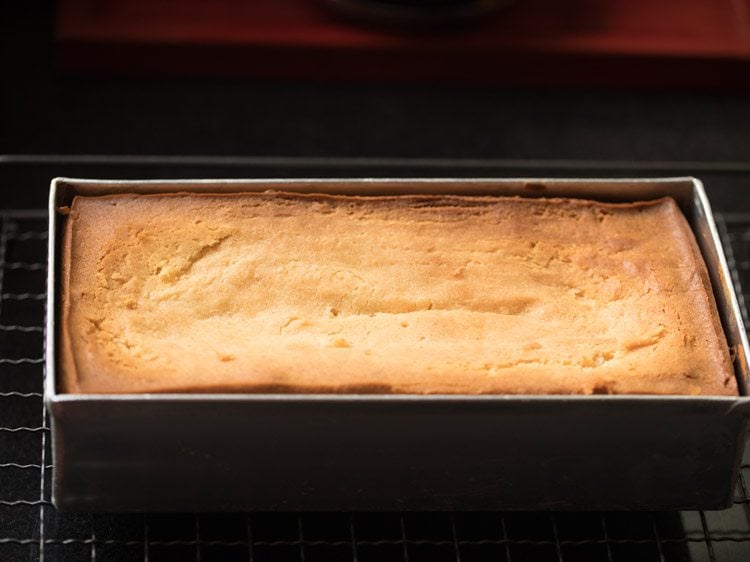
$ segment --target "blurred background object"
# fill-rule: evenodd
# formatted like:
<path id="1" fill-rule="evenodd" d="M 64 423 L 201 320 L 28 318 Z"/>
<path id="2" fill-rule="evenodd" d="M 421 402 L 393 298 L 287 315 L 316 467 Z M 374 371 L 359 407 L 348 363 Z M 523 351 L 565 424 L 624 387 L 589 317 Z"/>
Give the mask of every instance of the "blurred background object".
<path id="1" fill-rule="evenodd" d="M 59 68 L 67 73 L 138 76 L 207 76 L 382 83 L 427 83 L 517 86 L 747 88 L 750 84 L 750 9 L 746 0 L 565 0 L 522 0 L 505 5 L 499 0 L 75 0 L 59 0 L 56 29 Z M 428 23 L 464 22 L 468 15 L 476 16 L 472 25 L 429 27 Z M 350 18 L 336 17 L 343 12 Z"/>
<path id="2" fill-rule="evenodd" d="M 499 8 L 483 23 L 461 29 L 422 35 L 352 24 L 336 18 L 317 0 L 87 0 L 29 0 L 5 2 L 0 20 L 0 152 L 38 154 L 191 155 L 335 158 L 409 158 L 432 164 L 448 159 L 523 161 L 614 161 L 626 172 L 643 162 L 748 163 L 750 140 L 750 106 L 746 89 L 735 84 L 748 80 L 748 55 L 724 62 L 690 55 L 656 60 L 639 57 L 606 63 L 606 56 L 565 63 L 544 51 L 553 40 L 568 37 L 578 29 L 584 42 L 596 43 L 617 20 L 601 15 L 604 9 L 631 16 L 625 29 L 643 29 L 643 45 L 632 37 L 633 49 L 649 49 L 649 38 L 663 29 L 693 37 L 698 50 L 701 36 L 740 43 L 747 20 L 736 5 L 722 0 L 685 0 L 678 9 L 670 2 L 572 0 L 550 3 L 545 0 L 522 0 Z M 534 33 L 525 39 L 530 49 L 537 43 L 533 65 L 508 47 L 507 64 L 493 58 L 490 72 L 486 70 L 489 58 L 453 45 L 498 25 L 510 30 L 508 41 L 524 38 L 523 15 L 535 16 Z M 652 21 L 638 17 L 638 5 L 663 16 Z M 242 43 L 246 34 L 259 35 L 258 43 Z M 717 30 L 731 26 L 735 31 L 722 39 Z M 446 46 L 434 54 L 427 47 L 441 42 Z M 316 46 L 326 42 L 334 46 L 323 54 Z M 689 71 L 694 61 L 706 75 Z M 451 78 L 450 70 L 468 77 L 464 80 Z M 705 21 L 695 15 L 696 6 L 701 6 Z M 406 46 L 425 42 L 424 51 Z M 385 45 L 375 54 L 366 54 L 379 44 Z M 637 72 L 641 63 L 653 72 Z M 594 19 L 586 34 L 586 18 Z M 532 8 L 549 5 L 535 14 Z"/>
<path id="3" fill-rule="evenodd" d="M 448 28 L 478 21 L 500 7 L 514 0 L 322 0 L 335 12 L 351 20 L 384 25 L 398 25 L 418 29 L 440 26 Z"/>

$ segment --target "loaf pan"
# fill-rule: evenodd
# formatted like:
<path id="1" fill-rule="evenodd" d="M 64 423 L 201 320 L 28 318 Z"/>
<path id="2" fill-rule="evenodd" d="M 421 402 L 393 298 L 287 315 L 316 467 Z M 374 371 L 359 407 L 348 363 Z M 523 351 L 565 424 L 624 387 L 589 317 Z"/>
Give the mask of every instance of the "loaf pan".
<path id="1" fill-rule="evenodd" d="M 52 426 L 54 473 L 53 500 L 58 509 L 94 511 L 340 510 L 538 510 L 549 509 L 612 510 L 715 509 L 730 505 L 745 440 L 748 411 L 748 344 L 737 300 L 704 189 L 694 178 L 632 180 L 586 179 L 435 179 L 102 181 L 58 178 L 52 182 L 50 197 L 46 399 Z M 59 210 L 69 205 L 76 194 L 263 191 L 269 189 L 304 192 L 363 194 L 445 193 L 580 197 L 607 201 L 645 200 L 669 195 L 677 201 L 692 227 L 708 267 L 722 323 L 732 352 L 740 397 L 594 395 L 590 396 L 518 395 L 467 396 L 459 395 L 189 394 L 86 395 L 58 393 L 57 331 L 61 229 L 66 217 Z"/>

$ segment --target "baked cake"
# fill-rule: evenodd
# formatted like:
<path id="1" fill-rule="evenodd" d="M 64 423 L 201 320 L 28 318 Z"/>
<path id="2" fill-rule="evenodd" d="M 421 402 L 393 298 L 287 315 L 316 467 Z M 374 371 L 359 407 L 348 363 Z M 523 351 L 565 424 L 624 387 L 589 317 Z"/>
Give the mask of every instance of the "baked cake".
<path id="1" fill-rule="evenodd" d="M 737 394 L 737 386 L 706 270 L 690 228 L 672 199 L 616 204 L 583 200 L 477 196 L 341 196 L 269 192 L 233 194 L 112 195 L 76 197 L 67 211 L 62 247 L 61 391 L 69 393 L 244 392 L 464 394 Z"/>

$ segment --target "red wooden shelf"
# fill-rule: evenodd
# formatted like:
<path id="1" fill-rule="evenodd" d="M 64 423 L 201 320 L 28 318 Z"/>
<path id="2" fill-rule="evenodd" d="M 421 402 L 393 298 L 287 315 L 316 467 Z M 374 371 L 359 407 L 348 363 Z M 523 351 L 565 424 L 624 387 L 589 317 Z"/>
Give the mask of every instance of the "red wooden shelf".
<path id="1" fill-rule="evenodd" d="M 340 20 L 314 0 L 59 0 L 57 24 L 58 60 L 61 70 L 74 73 L 140 76 L 215 76 L 297 80 L 389 82 L 432 82 L 521 86 L 544 85 L 640 87 L 706 87 L 747 88 L 750 84 L 750 0 L 518 0 L 471 26 L 433 32 L 381 29 Z"/>

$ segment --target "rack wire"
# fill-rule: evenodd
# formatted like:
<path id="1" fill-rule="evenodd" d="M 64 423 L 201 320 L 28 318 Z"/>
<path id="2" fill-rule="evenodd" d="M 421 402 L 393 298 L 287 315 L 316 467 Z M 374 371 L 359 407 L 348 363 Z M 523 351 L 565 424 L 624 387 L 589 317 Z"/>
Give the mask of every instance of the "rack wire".
<path id="1" fill-rule="evenodd" d="M 0 560 L 145 560 L 220 560 L 313 562 L 318 561 L 474 562 L 479 561 L 588 561 L 650 560 L 666 562 L 750 560 L 750 455 L 746 453 L 738 480 L 733 505 L 728 510 L 644 513 L 612 512 L 559 513 L 543 512 L 503 513 L 410 513 L 96 514 L 62 514 L 50 502 L 52 464 L 48 420 L 43 405 L 43 338 L 46 243 L 46 215 L 40 211 L 7 211 L 0 214 Z M 717 215 L 736 283 L 750 288 L 750 214 Z"/>

